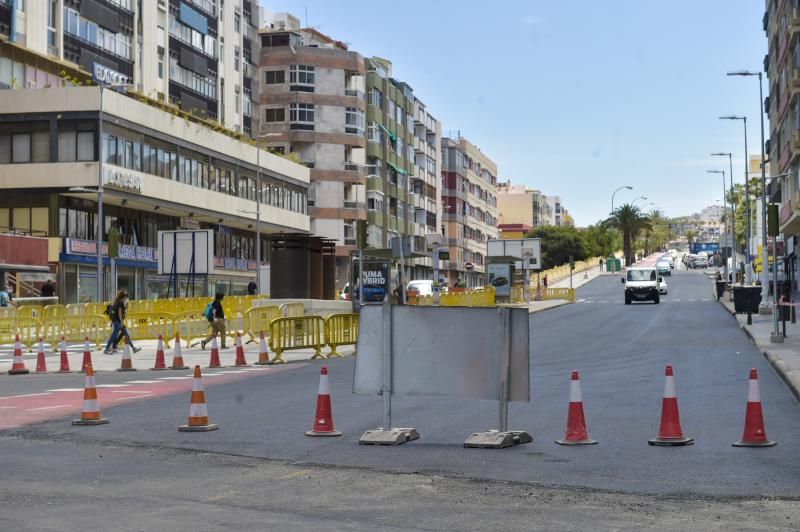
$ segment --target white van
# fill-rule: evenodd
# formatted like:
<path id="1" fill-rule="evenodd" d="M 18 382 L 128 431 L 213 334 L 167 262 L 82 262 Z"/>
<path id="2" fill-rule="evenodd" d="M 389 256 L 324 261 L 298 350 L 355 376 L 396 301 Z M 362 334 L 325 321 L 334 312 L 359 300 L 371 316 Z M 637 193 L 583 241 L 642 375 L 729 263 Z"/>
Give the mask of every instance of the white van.
<path id="1" fill-rule="evenodd" d="M 660 296 L 659 283 L 662 279 L 655 267 L 632 267 L 627 269 L 626 276 L 621 279 L 622 283 L 625 284 L 625 304 L 628 305 L 635 301 L 643 301 L 652 300 L 655 304 L 659 304 L 660 300 Z"/>

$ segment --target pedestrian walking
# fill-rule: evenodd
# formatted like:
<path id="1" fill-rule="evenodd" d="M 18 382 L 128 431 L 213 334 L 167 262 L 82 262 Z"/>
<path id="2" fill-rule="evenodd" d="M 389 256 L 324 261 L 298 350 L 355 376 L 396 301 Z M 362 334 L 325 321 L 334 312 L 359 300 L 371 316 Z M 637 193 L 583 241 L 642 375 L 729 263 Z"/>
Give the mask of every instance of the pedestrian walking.
<path id="1" fill-rule="evenodd" d="M 546 291 L 548 287 L 548 279 L 547 275 L 544 275 L 543 278 L 543 286 Z"/>
<path id="2" fill-rule="evenodd" d="M 255 282 L 254 281 L 250 281 L 247 287 L 247 291 L 248 295 L 256 295 L 257 290 L 257 286 Z"/>
<path id="3" fill-rule="evenodd" d="M 204 349 L 207 343 L 216 335 L 220 338 L 221 345 L 220 349 L 226 349 L 226 332 L 225 317 L 222 302 L 225 294 L 218 292 L 212 302 L 207 305 L 204 315 L 209 322 L 211 331 L 207 337 L 201 341 L 201 349 Z"/>
<path id="4" fill-rule="evenodd" d="M 55 293 L 55 287 L 50 279 L 48 279 L 41 289 L 41 297 L 54 297 Z"/>
<path id="5" fill-rule="evenodd" d="M 602 272 L 603 270 L 604 262 L 605 262 L 603 258 L 601 257 L 599 260 L 599 271 Z"/>
<path id="6" fill-rule="evenodd" d="M 103 354 L 110 355 L 118 351 L 118 344 L 124 338 L 135 354 L 142 349 L 134 345 L 126 327 L 124 321 L 126 316 L 128 300 L 128 292 L 124 289 L 119 289 L 116 294 L 114 300 L 107 311 L 112 322 L 112 331 Z"/>

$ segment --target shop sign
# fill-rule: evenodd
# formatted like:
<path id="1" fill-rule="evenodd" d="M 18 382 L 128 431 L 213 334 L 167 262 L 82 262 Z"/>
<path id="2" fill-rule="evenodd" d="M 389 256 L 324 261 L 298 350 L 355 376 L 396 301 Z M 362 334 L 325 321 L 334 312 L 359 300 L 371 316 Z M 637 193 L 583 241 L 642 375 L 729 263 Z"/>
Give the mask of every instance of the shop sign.
<path id="1" fill-rule="evenodd" d="M 151 262 L 157 262 L 157 249 L 148 247 L 119 244 L 119 258 L 121 259 Z M 66 238 L 65 250 L 67 254 L 96 256 L 97 252 L 97 245 L 96 241 Z M 102 250 L 104 256 L 108 256 L 108 244 L 104 242 Z"/>
<path id="2" fill-rule="evenodd" d="M 129 84 L 130 82 L 129 78 L 123 74 L 116 71 L 97 62 L 93 62 L 92 67 L 92 77 L 94 81 L 104 85 L 122 85 Z"/>
<path id="3" fill-rule="evenodd" d="M 121 189 L 132 192 L 142 193 L 142 176 L 137 173 L 113 166 L 105 165 L 103 168 L 103 185 L 109 187 Z"/>
<path id="4" fill-rule="evenodd" d="M 214 257 L 214 264 L 215 268 L 238 271 L 256 271 L 257 267 L 256 261 L 243 259 L 220 257 Z"/>

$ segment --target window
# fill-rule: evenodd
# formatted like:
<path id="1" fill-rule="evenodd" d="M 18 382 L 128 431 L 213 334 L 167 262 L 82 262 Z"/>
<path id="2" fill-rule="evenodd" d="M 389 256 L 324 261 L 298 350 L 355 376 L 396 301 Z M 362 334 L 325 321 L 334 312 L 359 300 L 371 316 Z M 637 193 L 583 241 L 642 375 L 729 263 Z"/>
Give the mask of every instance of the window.
<path id="1" fill-rule="evenodd" d="M 395 117 L 396 109 L 396 105 L 394 101 L 390 99 L 387 99 L 387 113 L 390 119 L 394 119 Z"/>
<path id="2" fill-rule="evenodd" d="M 290 70 L 290 82 L 292 85 L 289 90 L 310 92 L 314 92 L 315 74 L 315 67 L 306 65 L 291 65 Z"/>
<path id="3" fill-rule="evenodd" d="M 30 134 L 26 133 L 24 134 L 16 134 L 12 135 L 12 163 L 26 163 L 31 162 L 31 138 Z"/>
<path id="4" fill-rule="evenodd" d="M 281 84 L 285 83 L 285 70 L 275 70 L 273 71 L 265 71 L 265 80 L 266 84 Z"/>
<path id="5" fill-rule="evenodd" d="M 237 33 L 241 31 L 241 17 L 239 13 L 235 13 L 234 18 L 234 28 Z"/>
<path id="6" fill-rule="evenodd" d="M 377 143 L 381 143 L 381 132 L 380 128 L 376 122 L 370 122 L 367 129 L 367 136 L 369 142 Z"/>
<path id="7" fill-rule="evenodd" d="M 237 45 L 234 50 L 234 70 L 238 72 L 240 68 L 239 66 L 240 64 L 240 53 L 241 53 L 239 48 Z"/>
<path id="8" fill-rule="evenodd" d="M 164 72 L 164 53 L 160 51 L 158 52 L 157 73 L 159 79 L 163 79 L 164 75 L 163 70 Z"/>
<path id="9" fill-rule="evenodd" d="M 36 163 L 45 162 L 49 162 L 50 158 L 49 151 L 50 142 L 49 141 L 49 132 L 45 131 L 32 133 L 31 138 L 31 154 L 32 162 Z"/>
<path id="10" fill-rule="evenodd" d="M 403 155 L 404 157 L 405 150 L 405 145 L 403 141 L 398 136 L 396 143 L 396 153 L 402 157 Z"/>
<path id="11" fill-rule="evenodd" d="M 310 104 L 291 104 L 290 109 L 290 122 L 292 123 L 291 127 L 294 129 L 304 129 L 313 130 L 314 126 L 314 105 Z"/>
<path id="12" fill-rule="evenodd" d="M 265 111 L 265 122 L 285 122 L 285 108 L 281 107 L 279 108 L 267 108 Z"/>
<path id="13" fill-rule="evenodd" d="M 364 135 L 365 118 L 363 112 L 356 108 L 347 107 L 346 110 L 346 122 L 345 132 L 362 136 Z"/>
<path id="14" fill-rule="evenodd" d="M 396 109 L 396 114 L 395 119 L 397 123 L 401 125 L 403 124 L 403 120 L 404 112 L 402 106 L 399 104 L 397 104 Z"/>
<path id="15" fill-rule="evenodd" d="M 374 106 L 379 109 L 382 109 L 382 92 L 376 88 L 371 88 L 368 94 L 368 103 Z"/>

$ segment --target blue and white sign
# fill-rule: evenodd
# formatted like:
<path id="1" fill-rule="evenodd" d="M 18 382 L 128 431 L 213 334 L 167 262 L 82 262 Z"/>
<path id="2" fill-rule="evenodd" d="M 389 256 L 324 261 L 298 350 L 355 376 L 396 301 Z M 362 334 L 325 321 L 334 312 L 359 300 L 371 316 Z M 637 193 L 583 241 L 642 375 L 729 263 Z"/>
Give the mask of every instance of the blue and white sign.
<path id="1" fill-rule="evenodd" d="M 709 253 L 720 252 L 720 243 L 700 242 L 694 242 L 691 246 L 691 253 L 696 254 L 702 251 Z"/>
<path id="2" fill-rule="evenodd" d="M 92 62 L 92 79 L 100 84 L 107 85 L 121 85 L 130 84 L 130 81 L 128 77 L 116 71 L 97 62 Z"/>

